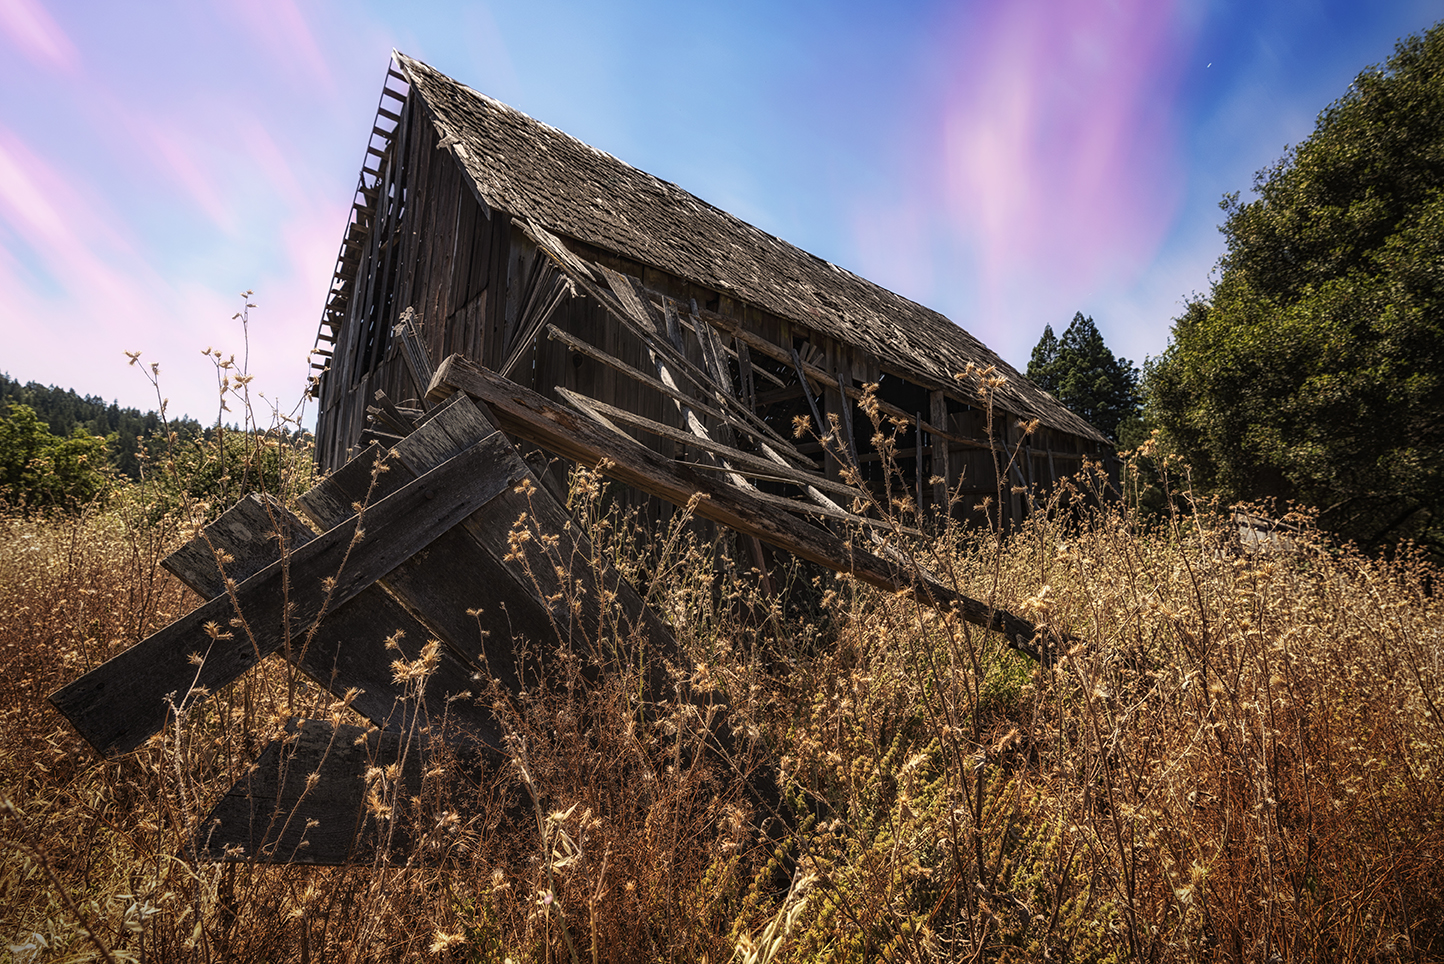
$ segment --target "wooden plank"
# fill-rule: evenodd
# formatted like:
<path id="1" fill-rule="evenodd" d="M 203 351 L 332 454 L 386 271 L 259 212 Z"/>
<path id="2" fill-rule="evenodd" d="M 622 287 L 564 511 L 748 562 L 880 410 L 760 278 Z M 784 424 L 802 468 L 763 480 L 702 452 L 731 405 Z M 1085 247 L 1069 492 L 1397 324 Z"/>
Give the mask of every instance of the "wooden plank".
<path id="1" fill-rule="evenodd" d="M 509 490 L 488 503 L 485 511 L 435 540 L 426 551 L 398 566 L 381 581 L 387 590 L 424 619 L 434 635 L 462 659 L 513 689 L 525 688 L 525 673 L 541 671 L 542 663 L 517 664 L 517 652 L 529 649 L 535 658 L 552 652 L 559 637 L 568 638 L 572 616 L 567 610 L 570 599 L 554 598 L 552 563 L 537 567 L 544 589 L 522 567 L 507 565 L 508 538 L 519 517 L 551 497 L 535 491 L 531 497 Z M 383 486 L 394 486 L 450 457 L 462 439 L 490 424 L 468 400 L 458 397 L 462 405 L 447 405 L 397 447 Z M 371 486 L 370 473 L 337 473 L 301 498 L 302 510 L 322 526 L 334 525 Z M 520 480 L 532 478 L 529 469 L 514 450 L 498 456 Z"/>
<path id="2" fill-rule="evenodd" d="M 498 217 L 487 221 L 492 234 L 490 245 L 490 262 L 486 292 L 487 303 L 485 309 L 489 338 L 488 358 L 494 359 L 493 364 L 499 366 L 505 360 L 506 300 L 510 280 L 508 276 L 512 235 L 510 220 L 504 217 Z"/>
<path id="3" fill-rule="evenodd" d="M 587 404 L 609 419 L 636 427 L 669 440 L 693 446 L 726 458 L 733 469 L 750 468 L 765 473 L 782 475 L 794 484 L 805 487 L 817 487 L 846 499 L 868 496 L 866 492 L 848 485 L 823 478 L 819 475 L 796 469 L 780 461 L 770 461 L 712 440 L 706 433 L 689 433 L 623 410 L 594 399 L 586 399 Z"/>
<path id="4" fill-rule="evenodd" d="M 538 299 L 534 299 L 527 313 L 518 319 L 518 332 L 509 336 L 509 353 L 501 370 L 509 374 L 514 372 L 526 356 L 538 334 L 567 298 L 574 296 L 575 292 L 567 278 L 558 272 L 548 271 L 545 279 L 537 284 L 546 288 Z M 537 263 L 549 266 L 551 262 L 539 253 L 536 258 Z"/>
<path id="5" fill-rule="evenodd" d="M 817 437 L 821 438 L 826 435 L 828 427 L 822 416 L 808 382 L 808 376 L 804 369 L 804 365 L 798 352 L 794 347 L 791 354 L 791 359 L 798 376 L 800 389 L 807 401 L 816 427 Z"/>
<path id="6" fill-rule="evenodd" d="M 137 748 L 165 726 L 172 713 L 171 704 L 207 698 L 293 639 L 301 638 L 313 623 L 410 558 L 521 478 L 504 458 L 515 449 L 497 432 L 367 509 L 361 519 L 353 518 L 293 550 L 290 555 L 236 585 L 233 591 L 206 603 L 52 695 L 50 701 L 103 756 L 114 756 Z M 208 624 L 222 633 L 217 639 L 207 633 Z"/>
<path id="7" fill-rule="evenodd" d="M 225 794 L 198 828 L 197 840 L 202 856 L 210 859 L 324 865 L 369 864 L 384 856 L 404 860 L 411 848 L 406 801 L 420 793 L 424 753 L 398 733 L 367 733 L 363 728 L 307 719 L 294 725 L 285 739 L 269 743 L 249 773 Z M 396 823 L 382 822 L 367 805 L 368 789 L 391 793 L 389 802 L 396 803 Z M 396 764 L 396 782 L 390 787 L 378 786 L 376 770 Z"/>
<path id="8" fill-rule="evenodd" d="M 375 405 L 367 408 L 368 413 L 373 415 L 393 433 L 403 437 L 416 429 L 415 415 L 404 412 L 382 391 L 378 390 L 372 394 Z M 414 409 L 410 412 L 415 413 Z"/>
<path id="9" fill-rule="evenodd" d="M 458 194 L 463 199 L 456 207 L 456 215 L 454 223 L 448 225 L 453 253 L 449 273 L 449 296 L 445 307 L 446 317 L 435 319 L 450 328 L 455 325 L 464 307 L 475 295 L 470 286 L 474 271 L 472 263 L 474 259 L 489 258 L 490 251 L 479 251 L 471 239 L 478 221 L 485 227 L 490 227 L 480 216 L 479 208 L 473 203 L 466 203 L 466 196 Z M 448 329 L 445 346 L 441 358 L 459 349 L 450 347 L 459 341 Z"/>
<path id="10" fill-rule="evenodd" d="M 951 479 L 950 474 L 950 442 L 940 435 L 930 432 L 934 437 L 932 448 L 932 476 L 938 480 L 932 485 L 932 503 L 935 519 L 942 520 L 948 518 Z M 929 396 L 930 409 L 929 420 L 932 425 L 947 426 L 947 404 L 946 395 L 940 391 L 932 391 Z"/>
<path id="11" fill-rule="evenodd" d="M 919 524 L 921 524 L 924 507 L 924 494 L 925 490 L 923 449 L 924 449 L 922 412 L 918 412 L 915 422 L 915 460 L 914 465 L 916 509 Z"/>
<path id="12" fill-rule="evenodd" d="M 403 687 L 396 683 L 390 667 L 395 660 L 417 661 L 432 632 L 382 590 L 374 585 L 340 606 L 315 625 L 311 638 L 297 641 L 283 655 L 336 698 L 345 699 L 352 690 L 351 708 L 386 732 L 403 732 L 418 717 L 451 743 L 464 749 L 477 741 L 496 750 L 502 749 L 501 732 L 492 716 L 473 701 L 450 699 L 473 688 L 474 667 L 443 648 L 418 702 L 405 703 Z M 196 538 L 162 561 L 163 566 L 207 599 L 225 591 L 225 579 L 243 582 L 287 551 L 277 542 L 277 530 L 288 533 L 288 545 L 296 545 L 315 537 L 301 520 L 274 502 L 269 503 L 254 495 L 230 509 Z"/>
<path id="13" fill-rule="evenodd" d="M 735 321 L 719 314 L 704 309 L 695 313 L 700 321 L 732 335 L 748 347 L 785 364 L 797 367 L 808 378 L 824 387 L 839 388 L 838 380 L 819 366 L 793 357 L 794 351 L 775 344 L 766 338 L 748 330 Z M 960 445 L 987 449 L 989 444 L 948 432 L 934 422 L 923 426 L 925 431 Z M 884 414 L 912 423 L 916 416 L 880 399 L 876 399 L 879 410 Z M 864 393 L 852 386 L 841 386 L 846 394 L 854 400 L 860 399 Z M 764 404 L 777 399 L 772 393 L 761 393 L 758 404 Z M 944 393 L 965 403 L 967 399 L 961 396 Z M 794 397 L 790 392 L 781 399 Z M 900 377 L 908 377 L 894 372 Z"/>
<path id="14" fill-rule="evenodd" d="M 741 364 L 740 348 L 746 348 L 746 343 L 739 337 L 735 336 L 731 328 L 722 325 L 710 324 L 702 320 L 702 309 L 698 308 L 694 297 L 690 300 L 690 314 L 685 318 L 679 317 L 680 328 L 685 331 L 697 332 L 699 325 L 703 325 L 713 330 L 720 340 L 724 336 L 734 338 L 738 347 L 729 347 L 724 344 L 722 349 L 723 355 L 729 359 L 735 359 Z M 783 380 L 765 369 L 759 368 L 753 374 L 761 376 L 779 388 L 786 384 Z M 649 300 L 661 301 L 668 296 L 659 292 L 657 288 L 644 286 L 644 290 Z M 659 280 L 669 276 L 659 272 Z"/>
<path id="15" fill-rule="evenodd" d="M 739 374 L 742 385 L 742 399 L 747 406 L 755 411 L 757 407 L 757 395 L 749 351 L 745 342 L 740 339 L 736 339 L 736 351 L 739 367 Z"/>
<path id="16" fill-rule="evenodd" d="M 1032 623 L 961 594 L 945 586 L 913 564 L 887 560 L 828 531 L 807 524 L 737 488 L 679 466 L 638 443 L 594 425 L 583 416 L 552 403 L 525 387 L 509 382 L 457 355 L 443 361 L 429 394 L 436 401 L 460 390 L 487 405 L 499 427 L 563 456 L 599 469 L 609 476 L 678 505 L 690 505 L 697 514 L 833 570 L 848 573 L 866 583 L 892 591 L 909 590 L 920 603 L 1003 633 L 1009 645 L 1034 658 L 1050 659 L 1056 641 L 1047 639 Z"/>
<path id="17" fill-rule="evenodd" d="M 790 443 L 779 435 L 759 416 L 743 405 L 727 390 L 717 383 L 673 345 L 666 332 L 666 319 L 643 296 L 642 290 L 632 278 L 601 265 L 593 265 L 598 273 L 603 275 L 612 290 L 612 295 L 573 275 L 574 284 L 641 340 L 654 355 L 669 363 L 671 375 L 682 375 L 700 391 L 713 397 L 722 408 L 729 409 L 733 417 L 747 422 L 757 430 L 774 439 L 774 444 L 790 448 Z M 665 382 L 668 378 L 659 372 Z"/>
<path id="18" fill-rule="evenodd" d="M 589 648 L 593 666 L 614 662 L 619 655 L 608 648 L 615 642 L 627 643 L 640 632 L 647 642 L 652 687 L 665 684 L 662 659 L 676 661 L 680 653 L 672 635 L 626 581 L 596 553 L 572 516 L 544 488 L 517 486 L 488 503 L 485 510 L 466 518 L 461 527 L 502 572 L 502 578 L 477 581 L 494 598 L 501 594 L 497 583 L 506 578 L 527 590 L 552 621 L 545 631 L 528 639 L 536 645 L 564 641 L 582 652 Z M 473 435 L 488 423 L 482 413 L 469 403 L 454 406 L 434 422 L 459 440 Z M 488 645 L 485 662 L 493 668 L 513 662 L 514 654 Z M 509 617 L 505 623 L 497 619 L 491 636 L 498 641 L 507 628 L 521 629 L 518 618 Z M 427 604 L 413 589 L 408 596 L 435 623 L 436 604 Z M 533 537 L 513 546 L 510 535 L 520 527 Z M 387 577 L 388 588 L 401 592 L 393 577 Z M 422 462 L 408 464 L 415 472 L 427 468 Z M 404 447 L 397 449 L 402 463 L 408 462 Z M 530 471 L 517 452 L 510 456 Z M 451 569 L 456 561 L 447 557 L 442 564 Z M 637 660 L 630 656 L 625 663 L 636 666 Z M 454 596 L 445 599 L 455 609 Z M 546 656 L 549 645 L 539 655 Z"/>
<path id="19" fill-rule="evenodd" d="M 265 503 L 260 496 L 252 494 L 208 525 L 202 533 L 163 559 L 161 565 L 203 598 L 210 599 L 225 593 L 227 578 L 239 583 L 251 577 L 294 548 L 312 540 L 316 535 L 303 522 L 276 506 Z M 224 568 L 218 564 L 218 558 L 225 560 Z"/>
<path id="20" fill-rule="evenodd" d="M 734 393 L 729 368 L 725 361 L 719 338 L 709 325 L 695 325 L 694 330 L 700 348 L 705 370 L 715 383 L 729 390 L 728 397 L 737 397 L 738 393 Z M 735 446 L 733 420 L 723 416 L 717 423 L 714 431 L 710 433 L 715 440 L 723 444 Z M 668 314 L 675 319 L 675 313 L 668 304 Z"/>

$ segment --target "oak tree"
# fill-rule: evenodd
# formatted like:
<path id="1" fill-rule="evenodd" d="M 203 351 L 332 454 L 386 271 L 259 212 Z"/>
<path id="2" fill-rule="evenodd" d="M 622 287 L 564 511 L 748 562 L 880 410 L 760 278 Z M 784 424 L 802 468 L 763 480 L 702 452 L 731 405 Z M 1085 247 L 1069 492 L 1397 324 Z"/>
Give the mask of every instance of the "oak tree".
<path id="1" fill-rule="evenodd" d="M 1444 554 L 1444 28 L 1443 23 L 1400 43 L 1386 65 L 1365 70 L 1342 97 L 1322 112 L 1312 135 L 1255 178 L 1256 199 L 1224 198 L 1226 251 L 1209 294 L 1192 302 L 1174 323 L 1171 344 L 1147 375 L 1148 413 L 1175 449 L 1192 463 L 1198 480 L 1228 498 L 1280 497 L 1314 505 L 1324 526 L 1375 550 L 1411 537 Z"/>

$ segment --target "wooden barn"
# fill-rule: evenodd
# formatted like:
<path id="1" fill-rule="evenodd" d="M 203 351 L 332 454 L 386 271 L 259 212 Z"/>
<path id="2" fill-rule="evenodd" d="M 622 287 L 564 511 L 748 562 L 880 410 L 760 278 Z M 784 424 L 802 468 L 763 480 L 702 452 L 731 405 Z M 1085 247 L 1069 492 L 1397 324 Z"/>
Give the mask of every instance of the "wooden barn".
<path id="1" fill-rule="evenodd" d="M 457 353 L 542 395 L 580 407 L 672 459 L 688 454 L 688 424 L 740 449 L 758 450 L 754 438 L 787 439 L 789 454 L 835 480 L 851 463 L 864 484 L 881 490 L 885 461 L 893 464 L 894 486 L 931 512 L 951 502 L 964 513 L 998 489 L 997 464 L 1009 465 L 1002 516 L 1015 521 L 1026 512 L 1025 487 L 1045 488 L 1080 469 L 1083 459 L 1106 460 L 1113 450 L 1101 434 L 947 318 L 747 224 L 690 194 L 397 53 L 388 72 L 317 340 L 313 394 L 319 398 L 318 453 L 323 468 L 338 468 L 362 438 L 379 392 L 401 407 L 421 408 L 429 372 Z M 673 370 L 712 373 L 713 404 L 684 404 L 663 356 L 674 359 Z M 994 369 L 1007 380 L 994 392 L 991 430 L 976 378 L 958 379 L 969 366 Z M 877 416 L 894 442 L 886 458 L 873 446 Z M 793 440 L 799 418 L 838 429 L 829 439 L 825 429 Z M 877 404 L 870 415 L 859 406 L 870 384 Z M 671 345 L 660 345 L 645 329 L 649 317 Z"/>

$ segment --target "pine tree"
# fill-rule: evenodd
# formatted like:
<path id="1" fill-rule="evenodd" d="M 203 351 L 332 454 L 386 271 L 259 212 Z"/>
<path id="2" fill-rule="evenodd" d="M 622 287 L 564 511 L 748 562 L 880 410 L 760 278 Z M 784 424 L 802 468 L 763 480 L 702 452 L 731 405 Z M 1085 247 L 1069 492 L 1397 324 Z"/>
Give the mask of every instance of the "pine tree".
<path id="1" fill-rule="evenodd" d="M 1077 312 L 1060 340 L 1048 325 L 1033 352 L 1026 372 L 1029 378 L 1112 440 L 1117 441 L 1120 425 L 1138 412 L 1140 401 L 1138 369 L 1127 359 L 1115 357 L 1107 347 L 1092 318 Z"/>

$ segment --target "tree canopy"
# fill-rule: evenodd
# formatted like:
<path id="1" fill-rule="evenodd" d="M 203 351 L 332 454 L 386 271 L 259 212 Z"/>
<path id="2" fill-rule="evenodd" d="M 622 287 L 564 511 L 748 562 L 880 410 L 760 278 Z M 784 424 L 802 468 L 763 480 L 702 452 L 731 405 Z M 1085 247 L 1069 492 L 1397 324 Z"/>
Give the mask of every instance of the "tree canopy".
<path id="1" fill-rule="evenodd" d="M 1255 178 L 1256 199 L 1243 203 L 1236 193 L 1224 198 L 1226 249 L 1213 288 L 1175 320 L 1171 345 L 1148 373 L 1148 416 L 1193 466 L 1198 480 L 1229 498 L 1289 498 L 1319 507 L 1321 524 L 1372 549 L 1410 537 L 1444 553 L 1444 23 L 1400 43 L 1386 65 L 1363 71 L 1345 94 L 1320 114 L 1314 133 Z"/>
<path id="2" fill-rule="evenodd" d="M 204 429 L 192 418 L 172 418 L 165 424 L 155 411 L 143 413 L 96 397 L 33 382 L 24 384 L 0 373 L 0 505 L 27 510 L 78 509 L 97 499 L 125 492 L 124 483 L 146 480 L 147 513 L 156 518 L 187 505 L 189 512 L 200 506 L 212 518 L 250 492 L 277 493 L 306 486 L 314 473 L 310 434 L 283 430 L 244 430 L 220 427 Z"/>
<path id="3" fill-rule="evenodd" d="M 74 509 L 88 503 L 104 492 L 110 481 L 106 471 L 106 440 L 90 434 L 78 425 L 65 437 L 55 436 L 29 406 L 14 404 L 7 413 L 0 413 L 0 502 L 29 510 L 55 508 Z"/>
<path id="4" fill-rule="evenodd" d="M 161 417 L 153 411 L 143 413 L 134 408 L 120 406 L 97 396 L 82 396 L 73 390 L 31 382 L 24 384 L 0 372 L 0 414 L 13 404 L 26 405 L 58 437 L 68 437 L 78 428 L 83 428 L 88 435 L 108 437 L 105 456 L 116 473 L 134 480 L 140 479 L 140 449 L 147 439 L 161 432 Z M 192 418 L 170 419 L 170 428 L 186 438 L 202 435 L 201 425 Z"/>
<path id="5" fill-rule="evenodd" d="M 1121 425 L 1139 409 L 1139 372 L 1128 359 L 1115 357 L 1107 347 L 1092 318 L 1077 312 L 1060 340 L 1048 324 L 1033 351 L 1027 370 L 1027 377 L 1049 393 L 1116 443 Z"/>

